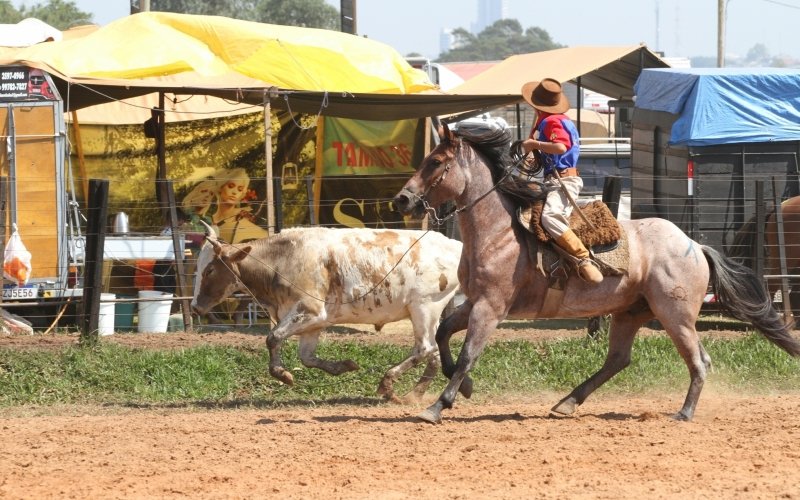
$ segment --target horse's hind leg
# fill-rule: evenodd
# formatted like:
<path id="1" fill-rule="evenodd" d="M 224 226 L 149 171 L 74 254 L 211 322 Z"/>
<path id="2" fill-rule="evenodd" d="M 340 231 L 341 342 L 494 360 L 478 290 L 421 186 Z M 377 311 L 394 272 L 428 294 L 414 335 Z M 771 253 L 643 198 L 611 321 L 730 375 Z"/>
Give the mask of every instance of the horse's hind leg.
<path id="1" fill-rule="evenodd" d="M 628 312 L 616 313 L 612 315 L 609 333 L 609 347 L 605 362 L 599 370 L 571 391 L 571 393 L 554 406 L 551 411 L 565 415 L 572 415 L 580 404 L 581 404 L 599 387 L 630 364 L 632 344 L 636 333 L 643 323 L 652 318 L 652 313 L 648 312 L 634 315 Z"/>
<path id="2" fill-rule="evenodd" d="M 456 371 L 456 365 L 453 359 L 450 347 L 450 339 L 454 333 L 464 330 L 468 328 L 470 314 L 472 311 L 473 306 L 469 301 L 465 301 L 449 316 L 441 322 L 436 333 L 436 343 L 438 345 L 442 371 L 445 376 L 450 379 Z M 471 377 L 466 374 L 458 390 L 462 395 L 467 398 L 471 397 L 473 384 Z"/>
<path id="3" fill-rule="evenodd" d="M 711 360 L 701 344 L 694 325 L 665 325 L 663 321 L 662 324 L 684 360 L 688 368 L 690 376 L 690 384 L 682 409 L 672 417 L 678 420 L 688 421 L 692 419 L 704 384 L 707 372 L 711 365 Z"/>

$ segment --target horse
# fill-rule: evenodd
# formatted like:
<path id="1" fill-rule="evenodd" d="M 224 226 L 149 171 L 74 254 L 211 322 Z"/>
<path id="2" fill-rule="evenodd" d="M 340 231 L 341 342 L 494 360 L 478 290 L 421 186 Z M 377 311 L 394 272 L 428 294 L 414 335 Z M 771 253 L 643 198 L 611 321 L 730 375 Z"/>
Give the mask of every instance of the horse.
<path id="1" fill-rule="evenodd" d="M 736 233 L 727 252 L 727 256 L 750 268 L 755 267 L 756 250 L 758 245 L 764 245 L 764 264 L 763 271 L 765 275 L 777 275 L 784 274 L 781 270 L 779 234 L 776 209 L 773 207 L 766 215 L 763 234 L 764 240 L 758 242 L 756 227 L 757 222 L 755 216 L 751 217 Z M 793 275 L 800 274 L 800 196 L 795 196 L 781 202 L 781 213 L 783 221 L 783 233 L 784 239 L 783 245 L 787 275 Z M 779 289 L 777 280 L 765 280 L 771 297 Z M 800 316 L 800 307 L 792 307 L 795 318 Z M 794 297 L 795 293 L 791 293 L 790 300 Z"/>
<path id="2" fill-rule="evenodd" d="M 800 344 L 792 335 L 755 274 L 714 249 L 694 242 L 669 220 L 650 218 L 619 222 L 629 250 L 629 264 L 623 274 L 607 275 L 600 284 L 589 284 L 572 272 L 567 278 L 561 302 L 550 315 L 541 314 L 548 287 L 548 277 L 537 270 L 534 244 L 517 218 L 517 208 L 545 198 L 547 190 L 542 182 L 531 182 L 515 175 L 508 154 L 509 132 L 501 131 L 481 137 L 452 133 L 446 124 L 437 127 L 440 140 L 393 199 L 394 207 L 404 215 L 420 219 L 427 213 L 438 223 L 453 215 L 457 217 L 463 246 L 458 275 L 465 301 L 440 324 L 436 336 L 443 374 L 450 379 L 437 401 L 418 415 L 424 422 L 441 423 L 443 410 L 452 408 L 458 392 L 469 399 L 474 386 L 469 374 L 499 323 L 506 319 L 583 318 L 610 314 L 609 349 L 602 367 L 551 408 L 554 415 L 572 415 L 595 390 L 630 364 L 634 336 L 643 324 L 657 318 L 689 368 L 690 384 L 684 401 L 674 420 L 691 421 L 712 360 L 702 346 L 695 325 L 710 281 L 716 291 L 718 300 L 731 316 L 751 324 L 769 340 L 793 356 L 800 356 Z M 467 329 L 456 363 L 448 345 L 452 334 Z M 449 215 L 440 215 L 436 210 L 447 201 L 455 202 Z"/>

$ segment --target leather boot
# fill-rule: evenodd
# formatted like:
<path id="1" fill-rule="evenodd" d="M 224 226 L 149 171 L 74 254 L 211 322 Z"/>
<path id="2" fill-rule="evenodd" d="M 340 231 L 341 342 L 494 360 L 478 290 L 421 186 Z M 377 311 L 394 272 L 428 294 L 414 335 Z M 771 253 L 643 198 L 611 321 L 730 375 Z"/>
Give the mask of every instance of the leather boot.
<path id="1" fill-rule="evenodd" d="M 580 260 L 578 264 L 578 273 L 581 278 L 590 283 L 596 284 L 603 281 L 603 275 L 593 262 L 591 261 L 589 252 L 574 232 L 569 229 L 555 241 L 557 245 L 572 255 Z"/>

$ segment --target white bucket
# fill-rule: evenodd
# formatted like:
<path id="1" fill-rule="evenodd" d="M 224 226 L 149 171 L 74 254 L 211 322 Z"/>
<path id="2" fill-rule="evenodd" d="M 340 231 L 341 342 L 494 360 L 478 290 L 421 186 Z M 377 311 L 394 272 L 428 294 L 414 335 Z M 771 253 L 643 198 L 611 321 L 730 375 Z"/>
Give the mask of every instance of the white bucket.
<path id="1" fill-rule="evenodd" d="M 101 299 L 99 309 L 98 334 L 102 336 L 114 334 L 115 308 L 115 302 L 108 302 L 116 299 L 116 295 L 108 293 L 101 293 Z"/>
<path id="2" fill-rule="evenodd" d="M 167 300 L 138 302 L 138 333 L 152 332 L 163 333 L 167 331 L 173 294 L 157 291 L 139 291 L 137 296 L 141 299 L 169 299 Z"/>

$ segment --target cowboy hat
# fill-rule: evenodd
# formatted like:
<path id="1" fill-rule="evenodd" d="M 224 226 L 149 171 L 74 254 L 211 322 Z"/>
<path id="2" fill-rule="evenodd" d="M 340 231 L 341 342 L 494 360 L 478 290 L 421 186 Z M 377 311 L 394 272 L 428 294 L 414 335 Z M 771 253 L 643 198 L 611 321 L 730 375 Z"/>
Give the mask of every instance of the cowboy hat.
<path id="1" fill-rule="evenodd" d="M 536 109 L 548 113 L 565 113 L 570 107 L 570 103 L 563 93 L 561 84 L 555 80 L 550 78 L 546 78 L 541 81 L 534 81 L 526 83 L 522 88 L 521 93 L 526 102 Z"/>

